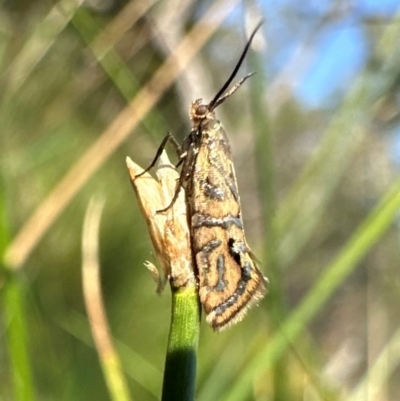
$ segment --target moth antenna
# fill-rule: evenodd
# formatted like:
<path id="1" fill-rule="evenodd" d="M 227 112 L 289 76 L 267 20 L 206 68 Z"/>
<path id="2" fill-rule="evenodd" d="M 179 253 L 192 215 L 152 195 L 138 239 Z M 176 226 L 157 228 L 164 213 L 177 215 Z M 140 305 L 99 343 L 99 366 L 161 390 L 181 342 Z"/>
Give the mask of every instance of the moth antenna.
<path id="1" fill-rule="evenodd" d="M 229 96 L 226 96 L 220 99 L 223 100 L 219 102 L 220 98 L 224 93 L 229 86 L 236 75 L 251 45 L 253 39 L 256 33 L 259 29 L 264 23 L 264 20 L 261 20 L 253 31 L 234 69 L 227 81 L 208 105 L 208 109 L 211 111 L 225 100 Z M 229 94 L 231 94 L 238 89 L 238 87 L 250 76 L 248 76 L 242 81 L 240 81 L 240 84 L 236 87 L 234 91 Z"/>
<path id="2" fill-rule="evenodd" d="M 227 99 L 225 98 L 227 98 L 237 91 L 242 84 L 249 78 L 255 74 L 255 72 L 251 72 L 253 73 L 250 73 L 244 77 L 231 88 L 230 90 L 217 100 L 214 106 L 214 110 L 217 107 Z"/>

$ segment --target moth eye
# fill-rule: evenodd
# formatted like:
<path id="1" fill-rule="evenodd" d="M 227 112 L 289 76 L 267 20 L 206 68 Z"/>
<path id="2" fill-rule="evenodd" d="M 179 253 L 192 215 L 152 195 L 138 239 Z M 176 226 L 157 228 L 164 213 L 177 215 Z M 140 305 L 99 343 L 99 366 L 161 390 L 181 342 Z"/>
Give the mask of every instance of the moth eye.
<path id="1" fill-rule="evenodd" d="M 201 116 L 206 114 L 208 110 L 207 106 L 205 105 L 201 105 L 199 106 L 198 106 L 196 110 L 196 114 Z"/>

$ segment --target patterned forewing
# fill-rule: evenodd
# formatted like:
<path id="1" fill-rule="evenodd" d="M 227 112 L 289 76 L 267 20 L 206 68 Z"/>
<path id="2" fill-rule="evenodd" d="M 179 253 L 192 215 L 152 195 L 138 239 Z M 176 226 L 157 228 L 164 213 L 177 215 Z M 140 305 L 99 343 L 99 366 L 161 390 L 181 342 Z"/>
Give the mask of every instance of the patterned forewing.
<path id="1" fill-rule="evenodd" d="M 248 308 L 265 294 L 264 278 L 251 257 L 250 250 L 246 242 L 244 235 L 237 184 L 227 136 L 219 121 L 212 119 L 208 119 L 201 125 L 201 141 L 191 175 L 190 196 L 192 239 L 196 262 L 199 274 L 199 295 L 207 316 L 207 321 L 216 329 L 220 329 L 241 319 Z"/>

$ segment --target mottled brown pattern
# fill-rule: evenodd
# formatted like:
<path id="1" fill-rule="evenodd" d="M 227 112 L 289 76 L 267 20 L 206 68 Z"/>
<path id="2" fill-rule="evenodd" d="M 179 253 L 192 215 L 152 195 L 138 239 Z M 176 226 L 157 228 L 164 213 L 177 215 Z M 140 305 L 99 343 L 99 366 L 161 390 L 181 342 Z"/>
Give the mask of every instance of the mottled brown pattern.
<path id="1" fill-rule="evenodd" d="M 244 235 L 238 188 L 227 136 L 220 122 L 215 118 L 215 114 L 198 100 L 192 104 L 190 113 L 193 123 L 192 131 L 183 144 L 183 150 L 186 154 L 182 172 L 186 196 L 188 201 L 193 251 L 199 276 L 199 291 L 200 299 L 206 313 L 206 320 L 216 330 L 221 330 L 241 320 L 249 307 L 261 299 L 266 293 L 266 281 L 252 257 Z"/>

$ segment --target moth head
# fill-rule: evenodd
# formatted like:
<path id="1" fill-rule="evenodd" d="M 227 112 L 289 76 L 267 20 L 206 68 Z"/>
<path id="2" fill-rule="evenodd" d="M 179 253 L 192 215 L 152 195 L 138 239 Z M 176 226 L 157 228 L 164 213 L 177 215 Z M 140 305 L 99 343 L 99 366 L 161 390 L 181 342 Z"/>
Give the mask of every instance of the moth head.
<path id="1" fill-rule="evenodd" d="M 203 100 L 202 99 L 198 99 L 191 103 L 189 112 L 190 118 L 193 122 L 198 124 L 199 123 L 203 120 L 208 119 L 215 118 L 214 111 L 210 110 L 209 105 L 203 104 Z"/>
<path id="2" fill-rule="evenodd" d="M 264 21 L 260 21 L 260 22 L 253 31 L 233 71 L 228 79 L 212 100 L 207 104 L 203 104 L 201 99 L 197 99 L 191 104 L 189 112 L 190 118 L 195 126 L 199 124 L 206 119 L 215 119 L 214 110 L 238 89 L 253 73 L 248 74 L 227 91 L 232 81 L 236 75 L 249 49 L 255 34 L 262 25 Z"/>

